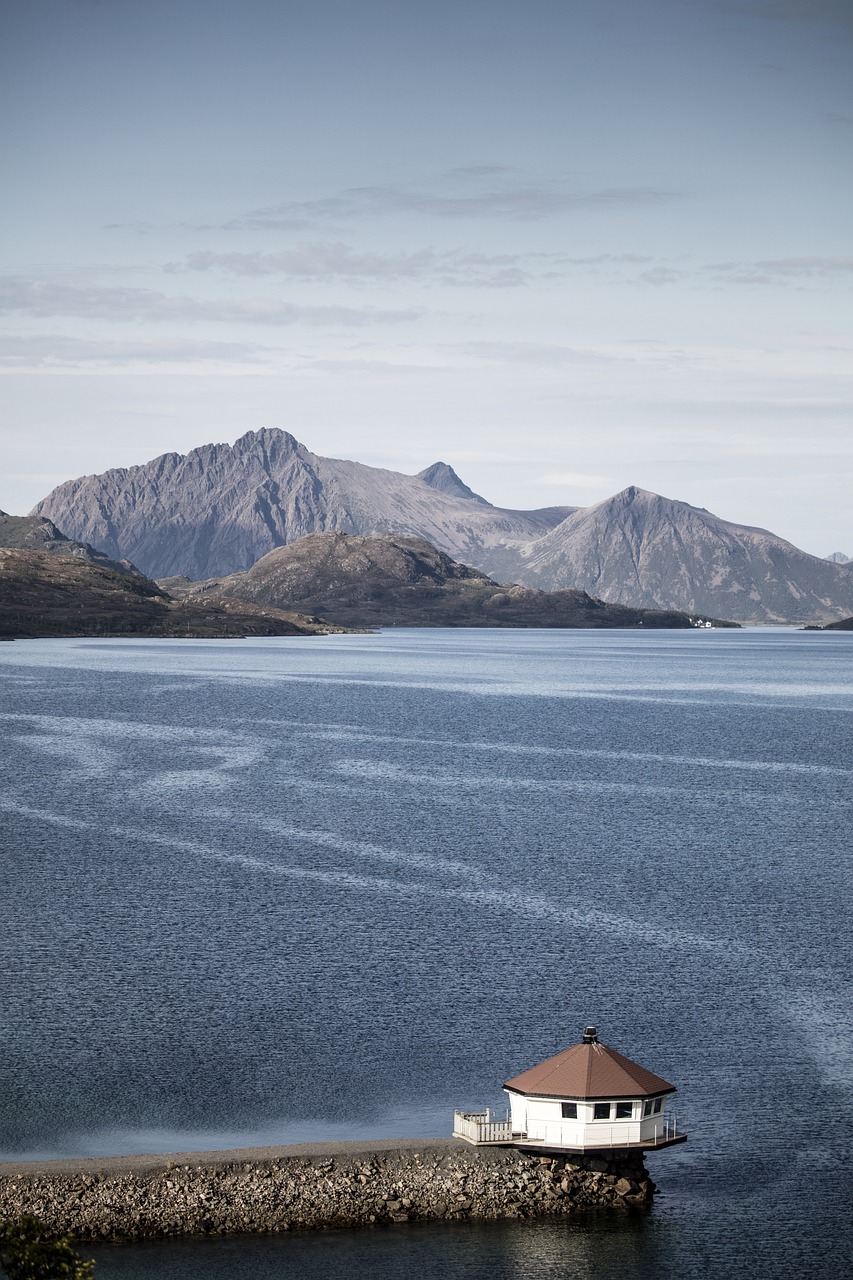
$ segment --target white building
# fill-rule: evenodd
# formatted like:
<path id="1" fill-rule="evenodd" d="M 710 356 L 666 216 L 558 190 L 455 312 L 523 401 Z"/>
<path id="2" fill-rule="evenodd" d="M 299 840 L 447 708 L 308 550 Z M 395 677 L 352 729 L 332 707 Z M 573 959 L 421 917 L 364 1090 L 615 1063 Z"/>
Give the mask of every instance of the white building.
<path id="1" fill-rule="evenodd" d="M 598 1041 L 596 1027 L 586 1027 L 582 1041 L 504 1083 L 510 1102 L 506 1120 L 496 1120 L 488 1113 L 454 1113 L 454 1135 L 476 1145 L 511 1144 L 528 1149 L 581 1152 L 633 1148 L 658 1148 L 686 1141 L 687 1134 L 674 1115 L 665 1110 L 667 1100 L 675 1093 L 675 1086 Z"/>

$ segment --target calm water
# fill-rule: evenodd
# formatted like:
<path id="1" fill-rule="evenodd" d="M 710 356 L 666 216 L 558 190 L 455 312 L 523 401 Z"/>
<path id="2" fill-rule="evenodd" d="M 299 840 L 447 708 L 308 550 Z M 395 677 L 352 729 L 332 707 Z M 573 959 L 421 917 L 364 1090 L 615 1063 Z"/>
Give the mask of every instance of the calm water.
<path id="1" fill-rule="evenodd" d="M 659 633 L 396 631 L 377 636 L 235 642 L 40 641 L 1 645 L 4 806 L 0 1158 L 208 1148 L 295 1140 L 446 1134 L 453 1108 L 500 1104 L 500 1082 L 577 1039 L 583 1024 L 595 1021 L 604 1040 L 678 1084 L 691 1141 L 648 1160 L 662 1191 L 651 1214 L 553 1223 L 448 1226 L 97 1250 L 101 1278 L 117 1277 L 555 1277 L 806 1276 L 849 1262 L 853 1032 L 850 994 L 853 635 L 772 631 Z"/>

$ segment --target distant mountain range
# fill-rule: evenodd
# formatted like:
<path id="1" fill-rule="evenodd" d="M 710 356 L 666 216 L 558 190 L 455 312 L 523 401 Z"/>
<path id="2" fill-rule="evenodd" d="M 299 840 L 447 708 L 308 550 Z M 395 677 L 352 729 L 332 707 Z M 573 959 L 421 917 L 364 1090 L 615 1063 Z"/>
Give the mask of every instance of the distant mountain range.
<path id="1" fill-rule="evenodd" d="M 719 519 L 708 511 L 632 487 L 589 508 L 553 507 L 527 512 L 495 507 L 473 492 L 446 463 L 438 462 L 414 476 L 314 455 L 285 431 L 268 429 L 245 434 L 233 445 L 207 445 L 184 455 L 169 453 L 146 464 L 65 482 L 39 503 L 32 514 L 48 518 L 71 538 L 98 548 L 110 558 L 130 560 L 153 578 L 183 575 L 198 581 L 245 571 L 271 551 L 310 533 L 333 532 L 364 536 L 388 533 L 420 537 L 453 558 L 504 582 L 551 591 L 573 589 L 634 608 L 672 609 L 747 622 L 831 622 L 853 614 L 853 565 L 808 555 L 771 532 Z"/>
<path id="2" fill-rule="evenodd" d="M 309 534 L 293 543 L 270 552 L 248 571 L 198 584 L 183 578 L 160 579 L 159 587 L 190 602 L 212 596 L 319 615 L 346 626 L 446 626 L 602 628 L 607 627 L 687 628 L 694 624 L 683 612 L 638 609 L 594 599 L 582 591 L 567 589 L 550 592 L 519 586 L 503 587 L 476 570 L 456 562 L 423 539 L 397 535 L 370 537 L 332 533 Z"/>
<path id="3" fill-rule="evenodd" d="M 445 464 L 436 464 L 416 477 L 313 454 L 286 432 L 270 429 L 245 434 L 234 445 L 210 444 L 183 455 L 170 453 L 141 466 L 111 470 L 99 476 L 87 476 L 59 485 L 32 512 L 49 518 L 72 538 L 95 545 L 114 558 L 128 557 L 152 578 L 180 574 L 199 579 L 249 569 L 261 556 L 308 533 L 331 531 L 356 534 L 390 532 L 417 535 L 466 562 L 475 562 L 483 547 L 535 539 L 561 521 L 573 508 L 551 508 L 530 512 L 501 510 L 471 492 Z"/>

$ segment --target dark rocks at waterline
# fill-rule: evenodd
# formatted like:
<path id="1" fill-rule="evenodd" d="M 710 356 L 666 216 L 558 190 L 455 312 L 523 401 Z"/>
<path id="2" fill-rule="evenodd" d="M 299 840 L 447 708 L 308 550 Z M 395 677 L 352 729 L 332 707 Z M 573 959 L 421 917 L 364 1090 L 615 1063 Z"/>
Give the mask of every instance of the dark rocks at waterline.
<path id="1" fill-rule="evenodd" d="M 620 1151 L 594 1156 L 533 1155 L 514 1148 L 475 1148 L 442 1139 L 403 1143 L 350 1144 L 351 1149 L 325 1144 L 288 1155 L 288 1148 L 178 1156 L 152 1163 L 124 1159 L 9 1167 L 9 1173 L 0 1172 L 0 1220 L 35 1214 L 51 1232 L 74 1234 L 78 1239 L 119 1241 L 193 1235 L 268 1232 L 423 1221 L 522 1218 L 564 1214 L 595 1208 L 649 1205 L 655 1189 L 639 1152 Z"/>

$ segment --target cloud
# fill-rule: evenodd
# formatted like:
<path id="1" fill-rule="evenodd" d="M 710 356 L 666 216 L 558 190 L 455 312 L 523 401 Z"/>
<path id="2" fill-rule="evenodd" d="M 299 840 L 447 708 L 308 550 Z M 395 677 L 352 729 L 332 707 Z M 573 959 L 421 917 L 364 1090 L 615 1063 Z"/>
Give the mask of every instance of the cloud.
<path id="1" fill-rule="evenodd" d="M 493 189 L 462 194 L 437 192 L 392 185 L 377 185 L 352 188 L 337 195 L 314 200 L 287 202 L 257 210 L 223 225 L 230 229 L 288 229 L 301 228 L 320 221 L 413 214 L 443 219 L 467 220 L 480 218 L 504 221 L 536 221 L 581 209 L 638 207 L 664 203 L 676 198 L 676 192 L 641 186 L 604 188 L 592 191 L 566 190 L 557 185 L 508 184 Z"/>
<path id="2" fill-rule="evenodd" d="M 810 255 L 810 256 L 757 260 L 751 263 L 727 262 L 707 264 L 702 270 L 713 275 L 718 281 L 735 284 L 784 286 L 788 283 L 807 280 L 843 281 L 853 273 L 853 256 L 830 256 Z"/>
<path id="3" fill-rule="evenodd" d="M 536 477 L 536 482 L 540 484 L 599 490 L 603 488 L 609 491 L 612 486 L 616 483 L 611 477 L 599 475 L 592 475 L 581 473 L 564 472 L 560 473 L 550 473 Z"/>
<path id="4" fill-rule="evenodd" d="M 524 343 L 492 342 L 481 341 L 466 344 L 460 348 L 464 353 L 480 359 L 498 363 L 516 363 L 529 365 L 555 367 L 582 364 L 595 364 L 621 362 L 622 358 L 587 349 L 536 343 Z"/>
<path id="5" fill-rule="evenodd" d="M 641 265 L 653 261 L 652 256 L 633 253 L 611 254 L 610 252 L 597 255 L 577 258 L 571 257 L 560 257 L 560 261 L 568 265 L 591 265 L 614 264 Z"/>
<path id="6" fill-rule="evenodd" d="M 184 296 L 170 296 L 156 291 L 129 287 L 72 286 L 20 277 L 0 277 L 0 312 L 19 312 L 43 318 L 61 316 L 117 321 L 187 322 L 236 322 L 281 325 L 299 324 L 361 326 L 369 323 L 408 321 L 419 318 L 420 313 L 413 310 L 362 309 L 336 306 L 302 306 L 263 299 L 245 300 L 220 299 L 205 300 Z"/>
<path id="7" fill-rule="evenodd" d="M 133 340 L 88 340 L 53 334 L 40 334 L 25 336 L 0 334 L 0 368 L 11 369 L 69 367 L 80 365 L 98 365 L 125 366 L 129 364 L 157 365 L 168 363 L 257 363 L 277 353 L 275 348 L 250 344 L 175 338 L 157 341 Z"/>
<path id="8" fill-rule="evenodd" d="M 682 281 L 687 273 L 681 270 L 663 266 L 657 266 L 641 273 L 637 279 L 638 283 L 651 286 L 664 286 Z"/>
<path id="9" fill-rule="evenodd" d="M 301 367 L 307 371 L 322 373 L 391 376 L 405 376 L 410 379 L 413 375 L 434 374 L 448 372 L 448 367 L 435 364 L 426 364 L 400 363 L 389 360 L 354 359 L 331 359 L 313 360 Z"/>
<path id="10" fill-rule="evenodd" d="M 780 259 L 759 260 L 755 265 L 759 270 L 763 269 L 780 275 L 799 276 L 805 275 L 816 276 L 841 275 L 853 272 L 853 256 L 839 256 L 833 257 L 815 256 Z"/>
<path id="11" fill-rule="evenodd" d="M 475 165 L 459 166 L 448 171 L 448 177 L 467 180 L 487 177 L 514 172 L 510 167 L 498 165 Z"/>
<path id="12" fill-rule="evenodd" d="M 320 282 L 333 280 L 387 282 L 406 280 L 457 286 L 514 287 L 526 283 L 528 277 L 519 265 L 519 255 L 485 255 L 458 250 L 443 252 L 427 249 L 389 254 L 356 250 L 342 242 L 304 242 L 294 249 L 275 252 L 224 252 L 200 251 L 189 254 L 183 261 L 165 264 L 165 269 L 173 273 L 219 271 L 246 277 L 282 276 L 303 281 Z"/>

